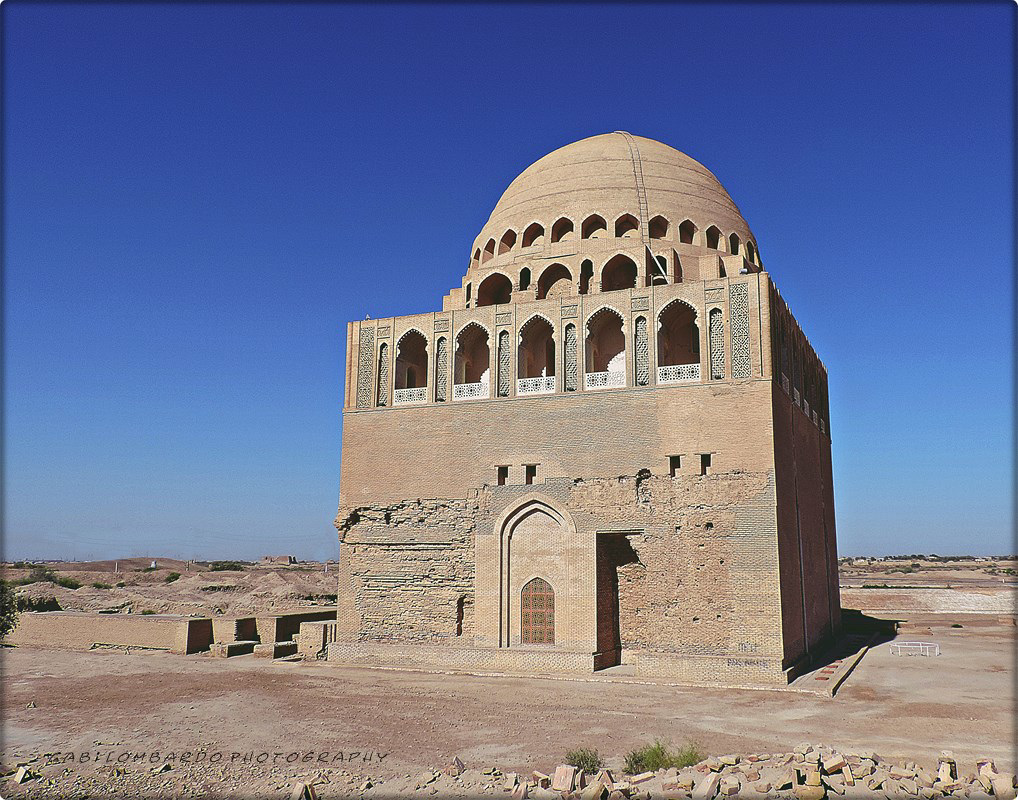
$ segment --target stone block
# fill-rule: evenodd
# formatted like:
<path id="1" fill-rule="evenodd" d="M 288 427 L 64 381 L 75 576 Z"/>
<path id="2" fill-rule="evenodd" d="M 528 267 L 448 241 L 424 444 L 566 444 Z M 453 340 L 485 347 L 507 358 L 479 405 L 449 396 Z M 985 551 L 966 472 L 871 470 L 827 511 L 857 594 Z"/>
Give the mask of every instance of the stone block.
<path id="1" fill-rule="evenodd" d="M 531 780 L 536 784 L 538 788 L 549 788 L 551 781 L 550 776 L 538 771 L 534 771 L 531 775 Z"/>
<path id="2" fill-rule="evenodd" d="M 656 773 L 647 771 L 634 776 L 631 776 L 629 780 L 631 784 L 636 785 L 642 783 L 651 779 L 655 777 Z"/>
<path id="3" fill-rule="evenodd" d="M 994 795 L 1000 800 L 1015 800 L 1016 796 L 1015 783 L 1015 776 L 1011 774 L 1002 773 L 994 776 L 990 779 Z"/>
<path id="4" fill-rule="evenodd" d="M 551 790 L 562 792 L 562 791 L 571 792 L 575 785 L 577 768 L 570 765 L 560 765 L 555 770 L 551 785 Z"/>
<path id="5" fill-rule="evenodd" d="M 847 762 L 843 756 L 835 755 L 823 761 L 823 770 L 829 775 L 842 770 L 846 766 Z"/>
<path id="6" fill-rule="evenodd" d="M 704 776 L 696 783 L 692 793 L 693 800 L 711 800 L 716 794 L 720 781 L 720 775 L 716 772 L 711 772 Z"/>
<path id="7" fill-rule="evenodd" d="M 811 785 L 797 784 L 794 788 L 795 796 L 801 800 L 823 800 L 826 794 L 825 788 L 821 785 Z"/>
<path id="8" fill-rule="evenodd" d="M 721 780 L 719 784 L 718 791 L 719 795 L 729 797 L 738 793 L 741 787 L 740 781 L 734 775 L 726 775 Z"/>

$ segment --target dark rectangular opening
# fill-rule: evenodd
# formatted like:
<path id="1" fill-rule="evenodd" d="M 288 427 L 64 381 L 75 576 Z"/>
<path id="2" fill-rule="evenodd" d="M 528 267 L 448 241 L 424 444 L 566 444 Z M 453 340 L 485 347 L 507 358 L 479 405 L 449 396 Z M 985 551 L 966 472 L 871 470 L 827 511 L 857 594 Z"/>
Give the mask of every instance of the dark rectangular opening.
<path id="1" fill-rule="evenodd" d="M 710 453 L 705 453 L 700 455 L 700 473 L 702 476 L 709 475 L 711 471 L 711 465 L 712 459 Z"/>
<path id="2" fill-rule="evenodd" d="M 529 485 L 533 484 L 536 476 L 537 470 L 537 465 L 524 465 L 525 473 L 525 484 Z"/>
<path id="3" fill-rule="evenodd" d="M 508 478 L 508 466 L 496 466 L 497 474 L 497 485 L 501 486 L 506 485 Z"/>
<path id="4" fill-rule="evenodd" d="M 679 474 L 681 466 L 681 455 L 671 455 L 669 458 L 669 473 L 671 477 L 675 477 Z"/>

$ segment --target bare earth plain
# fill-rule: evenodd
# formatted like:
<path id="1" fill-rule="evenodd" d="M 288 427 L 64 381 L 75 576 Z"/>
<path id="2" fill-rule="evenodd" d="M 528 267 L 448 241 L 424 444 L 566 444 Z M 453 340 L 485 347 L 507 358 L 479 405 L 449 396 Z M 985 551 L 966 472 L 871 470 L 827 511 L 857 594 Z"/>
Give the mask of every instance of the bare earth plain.
<path id="1" fill-rule="evenodd" d="M 890 640 L 875 645 L 862 658 L 834 697 L 809 690 L 810 674 L 786 690 L 704 689 L 599 675 L 568 679 L 350 668 L 319 661 L 273 662 L 248 656 L 226 659 L 158 653 L 83 652 L 25 647 L 3 649 L 3 797 L 289 797 L 295 783 L 314 781 L 318 797 L 426 797 L 442 794 L 440 781 L 417 789 L 421 770 L 442 768 L 457 755 L 476 778 L 476 795 L 510 797 L 498 782 L 489 788 L 480 771 L 551 772 L 571 748 L 593 748 L 620 771 L 624 753 L 659 738 L 677 745 L 694 740 L 705 755 L 783 753 L 804 742 L 935 768 L 939 751 L 953 750 L 960 772 L 974 772 L 977 758 L 993 758 L 1000 771 L 1015 772 L 1015 663 L 1014 562 L 956 562 L 949 565 L 911 562 L 843 563 L 843 606 L 900 622 L 896 641 L 929 641 L 941 645 L 940 657 L 893 656 Z M 10 775 L 21 763 L 37 777 L 19 786 Z M 243 580 L 257 584 L 257 574 L 281 570 L 249 570 Z M 259 587 L 245 584 L 245 594 L 258 598 Z M 261 595 L 276 606 L 278 592 Z M 297 595 L 316 594 L 302 585 Z"/>

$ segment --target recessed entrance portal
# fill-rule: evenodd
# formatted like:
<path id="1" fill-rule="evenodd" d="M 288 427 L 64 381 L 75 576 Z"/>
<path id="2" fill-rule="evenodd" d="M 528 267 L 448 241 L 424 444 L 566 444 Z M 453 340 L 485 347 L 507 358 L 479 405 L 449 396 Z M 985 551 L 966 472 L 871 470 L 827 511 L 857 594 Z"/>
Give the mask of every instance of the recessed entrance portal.
<path id="1" fill-rule="evenodd" d="M 594 670 L 621 664 L 622 646 L 618 571 L 621 566 L 640 562 L 625 533 L 598 533 L 596 538 L 597 634 L 597 647 L 594 657 Z"/>

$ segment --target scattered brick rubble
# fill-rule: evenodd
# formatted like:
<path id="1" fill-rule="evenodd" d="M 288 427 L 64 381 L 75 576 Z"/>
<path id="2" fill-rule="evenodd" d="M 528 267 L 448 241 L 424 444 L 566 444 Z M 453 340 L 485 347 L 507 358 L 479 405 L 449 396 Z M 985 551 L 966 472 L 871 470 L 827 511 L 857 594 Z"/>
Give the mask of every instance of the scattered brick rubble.
<path id="1" fill-rule="evenodd" d="M 934 771 L 906 761 L 890 762 L 875 754 L 833 750 L 826 746 L 805 744 L 788 753 L 714 756 L 690 767 L 629 775 L 607 768 L 590 775 L 569 765 L 560 765 L 548 773 L 537 771 L 525 774 L 507 772 L 491 767 L 481 770 L 466 767 L 459 757 L 440 769 L 397 777 L 380 778 L 338 770 L 326 770 L 307 775 L 279 774 L 257 783 L 211 774 L 186 774 L 181 770 L 130 771 L 122 769 L 84 781 L 67 769 L 46 778 L 23 764 L 5 770 L 4 787 L 23 790 L 10 796 L 21 797 L 31 786 L 33 797 L 103 796 L 146 797 L 154 790 L 208 797 L 291 797 L 297 800 L 327 800 L 340 797 L 385 800 L 406 797 L 465 798 L 500 797 L 512 800 L 709 800 L 733 798 L 786 798 L 790 800 L 835 800 L 857 798 L 921 798 L 957 797 L 1016 800 L 1015 775 L 998 771 L 992 759 L 977 760 L 973 771 L 962 773 L 954 757 L 948 752 L 941 753 Z M 156 776 L 161 782 L 156 785 L 146 782 Z"/>

